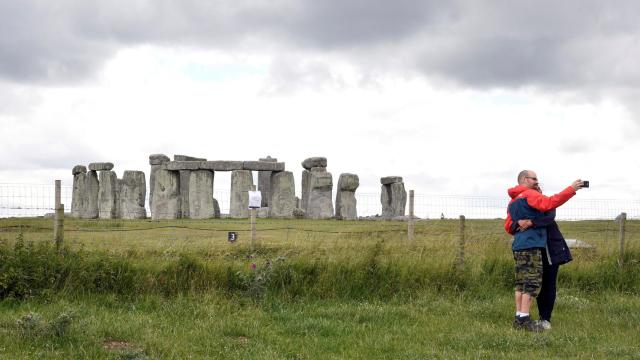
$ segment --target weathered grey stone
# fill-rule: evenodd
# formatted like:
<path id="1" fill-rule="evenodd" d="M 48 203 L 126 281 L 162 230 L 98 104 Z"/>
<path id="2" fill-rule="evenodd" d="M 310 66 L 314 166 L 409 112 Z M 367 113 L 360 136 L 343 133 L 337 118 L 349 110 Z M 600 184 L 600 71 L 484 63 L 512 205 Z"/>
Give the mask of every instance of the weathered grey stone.
<path id="1" fill-rule="evenodd" d="M 394 183 L 387 185 L 382 185 L 381 190 L 382 217 L 388 219 L 400 216 L 404 216 L 405 212 L 407 196 L 403 183 Z"/>
<path id="2" fill-rule="evenodd" d="M 155 182 L 152 205 L 152 220 L 163 219 L 176 219 L 178 216 L 180 211 L 179 194 L 179 184 L 180 180 L 179 173 L 175 171 L 170 171 L 161 166 L 155 173 Z"/>
<path id="3" fill-rule="evenodd" d="M 89 171 L 86 175 L 85 182 L 85 194 L 83 210 L 81 217 L 87 219 L 93 219 L 98 218 L 99 213 L 98 206 L 99 183 L 98 176 L 96 171 Z"/>
<path id="4" fill-rule="evenodd" d="M 257 209 L 257 217 L 260 218 L 268 218 L 269 216 L 269 211 L 270 211 L 269 207 L 261 207 Z"/>
<path id="5" fill-rule="evenodd" d="M 146 218 L 145 200 L 146 196 L 146 180 L 144 172 L 140 171 L 134 171 L 126 170 L 123 175 L 122 182 L 122 187 L 120 192 L 121 216 L 122 219 L 142 219 Z"/>
<path id="6" fill-rule="evenodd" d="M 332 174 L 328 172 L 311 172 L 309 198 L 308 206 L 306 212 L 307 217 L 314 219 L 323 219 L 332 218 L 334 214 L 332 195 L 332 186 L 333 188 Z"/>
<path id="7" fill-rule="evenodd" d="M 314 172 L 327 172 L 327 168 L 323 167 L 313 167 L 309 170 L 313 173 Z"/>
<path id="8" fill-rule="evenodd" d="M 199 166 L 200 169 L 203 169 L 217 171 L 226 171 L 243 170 L 243 161 L 223 161 L 217 160 L 215 161 L 202 161 Z"/>
<path id="9" fill-rule="evenodd" d="M 301 180 L 301 204 L 302 205 L 298 206 L 306 212 L 308 208 L 308 204 L 310 189 L 310 185 L 311 171 L 305 169 L 302 173 Z"/>
<path id="10" fill-rule="evenodd" d="M 269 195 L 270 187 L 270 180 L 272 171 L 259 171 L 258 176 L 258 189 L 261 193 L 261 207 L 268 207 L 269 203 L 270 193 Z M 260 162 L 277 163 L 277 159 L 267 156 L 267 158 L 263 158 L 259 159 Z"/>
<path id="11" fill-rule="evenodd" d="M 174 161 L 204 161 L 208 160 L 206 158 L 202 158 L 194 157 L 183 155 L 174 155 Z"/>
<path id="12" fill-rule="evenodd" d="M 167 170 L 175 171 L 184 170 L 199 170 L 201 161 L 174 161 L 166 163 L 166 166 Z"/>
<path id="13" fill-rule="evenodd" d="M 179 198 L 180 208 L 180 212 L 178 216 L 180 218 L 190 218 L 189 195 L 190 178 L 192 171 L 188 170 L 180 170 L 179 173 L 180 181 Z"/>
<path id="14" fill-rule="evenodd" d="M 403 182 L 403 178 L 398 176 L 389 176 L 387 177 L 382 177 L 381 180 L 380 179 L 382 185 L 387 185 L 395 183 L 401 183 Z"/>
<path id="15" fill-rule="evenodd" d="M 243 164 L 243 170 L 260 171 L 284 171 L 285 167 L 285 162 L 272 162 L 250 161 L 244 161 Z"/>
<path id="16" fill-rule="evenodd" d="M 296 208 L 301 208 L 301 200 L 300 198 L 296 196 Z"/>
<path id="17" fill-rule="evenodd" d="M 295 183 L 293 173 L 289 171 L 282 172 L 276 172 L 271 175 L 271 186 L 270 193 L 271 197 L 269 203 L 269 216 L 277 218 L 289 218 L 293 217 L 293 210 L 296 206 L 295 199 Z"/>
<path id="18" fill-rule="evenodd" d="M 309 170 L 314 167 L 322 167 L 326 168 L 327 166 L 327 158 L 325 157 L 312 157 L 305 159 L 302 163 L 302 167 L 308 170 Z"/>
<path id="19" fill-rule="evenodd" d="M 152 165 L 161 165 L 166 163 L 170 161 L 169 157 L 163 154 L 151 154 L 149 157 L 149 164 Z"/>
<path id="20" fill-rule="evenodd" d="M 90 169 L 88 170 L 97 171 L 109 171 L 113 169 L 114 168 L 114 164 L 109 162 L 100 162 L 98 163 L 90 163 L 88 167 Z"/>
<path id="21" fill-rule="evenodd" d="M 86 183 L 86 167 L 84 172 L 79 172 L 74 175 L 73 182 L 72 198 L 71 211 L 71 216 L 77 218 L 81 218 L 85 210 L 87 198 Z"/>
<path id="22" fill-rule="evenodd" d="M 306 214 L 304 210 L 300 208 L 295 208 L 293 211 L 293 217 L 297 219 L 301 219 L 305 217 Z"/>
<path id="23" fill-rule="evenodd" d="M 245 218 L 249 217 L 248 200 L 248 192 L 253 188 L 253 180 L 251 171 L 247 170 L 233 170 L 231 176 L 230 212 L 229 216 L 233 218 Z"/>
<path id="24" fill-rule="evenodd" d="M 359 185 L 359 179 L 357 175 L 345 173 L 346 174 L 341 174 L 338 183 L 338 190 L 336 196 L 336 207 L 335 211 L 337 219 L 352 220 L 357 220 L 357 201 L 355 197 L 355 192 Z"/>
<path id="25" fill-rule="evenodd" d="M 214 172 L 207 170 L 198 170 L 190 172 L 189 190 L 188 194 L 189 208 L 189 217 L 193 219 L 204 219 L 213 218 L 215 215 L 213 196 Z"/>
<path id="26" fill-rule="evenodd" d="M 123 218 L 122 217 L 122 211 L 121 196 L 121 192 L 123 184 L 123 183 L 122 179 L 118 179 L 116 178 L 115 200 L 115 213 L 114 218 L 119 219 Z"/>
<path id="27" fill-rule="evenodd" d="M 358 175 L 354 174 L 346 173 L 344 173 L 340 175 L 338 183 L 338 190 L 347 191 L 356 191 L 359 186 L 359 179 Z"/>
<path id="28" fill-rule="evenodd" d="M 77 165 L 73 167 L 72 171 L 72 175 L 76 175 L 82 173 L 86 174 L 87 170 L 87 168 L 83 165 Z"/>
<path id="29" fill-rule="evenodd" d="M 163 164 L 170 162 L 170 158 L 163 154 L 153 154 L 149 156 L 149 162 L 151 166 L 150 171 L 150 181 L 149 183 L 150 191 L 149 203 L 150 211 L 153 218 L 153 197 L 155 185 L 155 176 L 156 172 L 160 169 Z"/>
<path id="30" fill-rule="evenodd" d="M 221 213 L 219 204 L 218 200 L 214 198 L 213 200 L 214 214 L 214 218 L 219 218 L 221 217 Z"/>
<path id="31" fill-rule="evenodd" d="M 99 186 L 98 203 L 99 219 L 114 219 L 116 216 L 116 199 L 117 177 L 116 173 L 114 171 L 107 170 L 99 172 Z"/>

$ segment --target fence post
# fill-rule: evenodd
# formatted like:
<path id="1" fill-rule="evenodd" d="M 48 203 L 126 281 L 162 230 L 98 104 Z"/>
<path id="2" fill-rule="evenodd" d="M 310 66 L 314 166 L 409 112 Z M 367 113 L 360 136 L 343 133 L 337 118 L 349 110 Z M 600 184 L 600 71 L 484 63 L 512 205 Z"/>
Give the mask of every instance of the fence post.
<path id="1" fill-rule="evenodd" d="M 625 235 L 625 229 L 627 214 L 623 211 L 619 216 L 619 258 L 618 263 L 621 268 L 624 264 L 624 257 Z"/>
<path id="2" fill-rule="evenodd" d="M 414 216 L 414 190 L 410 190 L 409 193 L 409 211 L 408 232 L 408 240 L 413 242 L 414 238 L 415 227 Z"/>
<path id="3" fill-rule="evenodd" d="M 252 208 L 250 209 L 250 213 L 251 233 L 251 237 L 250 250 L 253 252 L 255 248 L 256 236 L 256 220 L 257 210 L 256 208 Z M 256 186 L 252 184 L 252 191 L 256 191 Z"/>
<path id="4" fill-rule="evenodd" d="M 456 267 L 460 270 L 463 268 L 464 264 L 465 237 L 465 216 L 460 214 L 459 221 L 459 244 L 458 242 L 459 247 L 456 262 Z"/>
<path id="5" fill-rule="evenodd" d="M 61 180 L 55 180 L 55 196 L 54 219 L 54 240 L 56 248 L 59 250 L 62 246 L 64 234 L 64 206 L 61 202 Z"/>

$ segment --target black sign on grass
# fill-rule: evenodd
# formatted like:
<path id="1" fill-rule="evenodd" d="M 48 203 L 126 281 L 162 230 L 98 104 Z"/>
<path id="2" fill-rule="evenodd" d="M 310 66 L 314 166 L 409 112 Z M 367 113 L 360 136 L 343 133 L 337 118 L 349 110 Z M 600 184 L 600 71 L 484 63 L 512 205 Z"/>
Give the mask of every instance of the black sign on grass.
<path id="1" fill-rule="evenodd" d="M 238 233 L 236 232 L 228 232 L 228 240 L 230 243 L 234 243 L 237 239 L 238 237 Z"/>

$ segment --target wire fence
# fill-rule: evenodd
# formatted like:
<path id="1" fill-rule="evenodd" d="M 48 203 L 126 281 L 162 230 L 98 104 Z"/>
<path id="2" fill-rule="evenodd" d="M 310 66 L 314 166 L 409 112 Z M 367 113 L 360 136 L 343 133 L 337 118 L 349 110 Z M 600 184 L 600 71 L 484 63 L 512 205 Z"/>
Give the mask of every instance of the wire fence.
<path id="1" fill-rule="evenodd" d="M 457 219 L 459 215 L 464 215 L 469 219 L 494 219 L 505 218 L 508 198 L 481 196 L 415 194 L 415 216 L 424 219 Z M 54 212 L 54 203 L 55 189 L 54 184 L 5 184 L 0 184 L 0 218 L 15 217 L 34 217 L 43 216 Z M 626 212 L 629 219 L 640 219 L 640 200 L 604 199 L 588 199 L 574 198 L 557 210 L 557 220 L 603 220 L 612 219 L 622 212 Z M 358 217 L 372 217 L 381 214 L 380 194 L 370 193 L 356 193 Z M 230 205 L 230 191 L 225 189 L 214 189 L 214 197 L 218 202 L 222 214 L 228 214 Z M 65 205 L 66 211 L 70 211 L 71 207 L 72 187 L 62 185 L 61 190 L 61 202 Z M 151 214 L 148 203 L 149 196 L 147 192 L 146 203 L 147 217 Z"/>

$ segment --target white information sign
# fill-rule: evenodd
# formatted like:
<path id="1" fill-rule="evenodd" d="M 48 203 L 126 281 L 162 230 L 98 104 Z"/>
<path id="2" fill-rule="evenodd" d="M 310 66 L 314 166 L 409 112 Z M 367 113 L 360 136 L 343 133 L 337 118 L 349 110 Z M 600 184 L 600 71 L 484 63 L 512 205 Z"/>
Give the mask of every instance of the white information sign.
<path id="1" fill-rule="evenodd" d="M 259 191 L 249 191 L 249 208 L 260 208 L 261 206 L 261 192 Z"/>

